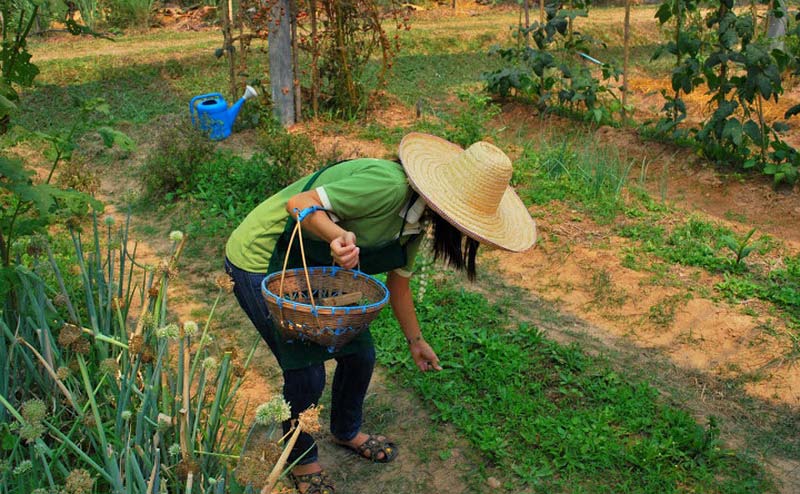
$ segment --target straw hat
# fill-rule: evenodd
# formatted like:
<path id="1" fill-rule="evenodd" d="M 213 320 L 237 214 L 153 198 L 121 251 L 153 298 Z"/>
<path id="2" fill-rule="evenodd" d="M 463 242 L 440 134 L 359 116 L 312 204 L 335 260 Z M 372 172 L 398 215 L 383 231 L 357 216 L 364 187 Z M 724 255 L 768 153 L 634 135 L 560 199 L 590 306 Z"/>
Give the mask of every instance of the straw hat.
<path id="1" fill-rule="evenodd" d="M 400 143 L 399 156 L 411 185 L 424 199 L 428 206 L 463 233 L 480 242 L 516 252 L 523 251 L 531 247 L 536 239 L 535 223 L 524 204 L 509 184 L 512 174 L 512 162 L 497 146 L 482 141 L 473 144 L 465 150 L 455 144 L 435 136 L 419 133 L 409 133 Z"/>

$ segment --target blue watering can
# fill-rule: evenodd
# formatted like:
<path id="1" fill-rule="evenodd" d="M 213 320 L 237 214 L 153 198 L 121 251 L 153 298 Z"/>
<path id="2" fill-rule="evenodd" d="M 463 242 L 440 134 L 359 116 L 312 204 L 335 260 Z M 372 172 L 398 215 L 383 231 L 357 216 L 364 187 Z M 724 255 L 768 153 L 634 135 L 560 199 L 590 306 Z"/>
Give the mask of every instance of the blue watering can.
<path id="1" fill-rule="evenodd" d="M 189 107 L 192 124 L 209 134 L 211 140 L 221 140 L 230 136 L 234 122 L 242 106 L 246 100 L 257 96 L 255 89 L 248 85 L 243 96 L 235 103 L 229 107 L 222 95 L 218 93 L 210 93 L 193 97 L 189 103 Z"/>

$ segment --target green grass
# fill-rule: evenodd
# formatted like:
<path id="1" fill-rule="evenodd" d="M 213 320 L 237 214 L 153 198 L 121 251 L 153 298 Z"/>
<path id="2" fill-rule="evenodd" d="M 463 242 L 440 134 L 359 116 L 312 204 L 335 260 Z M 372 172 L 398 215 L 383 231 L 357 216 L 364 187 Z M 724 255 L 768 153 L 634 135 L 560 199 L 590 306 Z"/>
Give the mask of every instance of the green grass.
<path id="1" fill-rule="evenodd" d="M 728 299 L 733 301 L 755 298 L 770 302 L 786 313 L 795 325 L 800 321 L 800 255 L 782 257 L 775 268 L 769 269 L 748 263 L 746 258 L 737 264 L 736 255 L 724 241 L 725 237 L 736 238 L 734 232 L 727 227 L 695 217 L 673 226 L 669 231 L 655 222 L 663 216 L 662 215 L 628 215 L 636 219 L 617 225 L 616 230 L 620 236 L 637 241 L 640 247 L 638 252 L 654 255 L 668 263 L 701 268 L 709 272 L 724 274 L 725 280 L 714 287 Z M 767 237 L 755 241 L 754 250 L 762 254 L 768 253 L 776 247 L 773 239 Z M 626 266 L 634 269 L 641 266 L 633 252 L 628 252 L 623 260 Z M 660 320 L 662 315 L 657 309 L 652 316 Z"/>
<path id="2" fill-rule="evenodd" d="M 626 184 L 632 163 L 613 148 L 603 146 L 584 136 L 578 136 L 574 141 L 568 137 L 561 140 L 545 141 L 539 144 L 527 143 L 524 153 L 516 162 L 512 183 L 518 185 L 520 196 L 528 203 L 542 205 L 555 201 L 560 201 L 587 213 L 598 222 L 605 223 L 611 222 L 623 210 L 624 202 L 621 197 L 621 193 Z"/>
<path id="3" fill-rule="evenodd" d="M 689 413 L 664 403 L 656 389 L 642 382 L 633 381 L 613 370 L 606 358 L 588 356 L 576 345 L 563 346 L 547 339 L 537 327 L 513 322 L 505 308 L 447 282 L 429 283 L 425 300 L 418 305 L 419 317 L 426 330 L 426 337 L 437 351 L 445 369 L 439 373 L 419 373 L 412 362 L 397 324 L 386 312 L 372 327 L 382 364 L 403 383 L 414 388 L 431 407 L 434 420 L 452 423 L 486 458 L 490 465 L 503 472 L 505 488 L 517 491 L 526 487 L 536 492 L 648 492 L 720 492 L 733 493 L 768 492 L 773 488 L 756 462 L 724 447 L 718 439 L 719 427 L 715 418 L 700 426 Z"/>

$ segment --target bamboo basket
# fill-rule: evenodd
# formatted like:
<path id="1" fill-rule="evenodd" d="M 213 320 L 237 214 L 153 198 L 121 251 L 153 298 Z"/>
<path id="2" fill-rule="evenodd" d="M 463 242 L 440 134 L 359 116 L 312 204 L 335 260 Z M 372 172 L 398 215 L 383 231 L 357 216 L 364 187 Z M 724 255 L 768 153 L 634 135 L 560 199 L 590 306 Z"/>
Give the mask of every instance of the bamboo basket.
<path id="1" fill-rule="evenodd" d="M 307 267 L 302 240 L 302 232 L 298 221 L 290 239 L 282 271 L 271 274 L 262 281 L 262 293 L 274 322 L 285 340 L 311 341 L 325 347 L 331 352 L 338 350 L 368 328 L 388 301 L 389 291 L 381 281 L 358 270 L 345 269 L 335 266 Z M 299 234 L 303 268 L 286 269 L 294 237 Z"/>

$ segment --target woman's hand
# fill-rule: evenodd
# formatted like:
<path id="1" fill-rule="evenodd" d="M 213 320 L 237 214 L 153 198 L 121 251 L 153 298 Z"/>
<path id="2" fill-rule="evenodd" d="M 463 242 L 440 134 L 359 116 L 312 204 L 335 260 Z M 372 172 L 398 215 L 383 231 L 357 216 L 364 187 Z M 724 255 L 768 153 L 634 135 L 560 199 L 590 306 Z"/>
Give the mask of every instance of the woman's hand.
<path id="1" fill-rule="evenodd" d="M 346 230 L 342 235 L 335 237 L 330 243 L 331 253 L 335 262 L 346 269 L 352 269 L 359 265 L 359 254 L 360 250 L 356 245 L 356 237 L 354 233 Z"/>
<path id="2" fill-rule="evenodd" d="M 422 339 L 412 341 L 409 345 L 409 349 L 417 367 L 423 372 L 426 372 L 432 370 L 440 371 L 442 368 L 439 363 L 439 358 L 427 342 Z"/>

